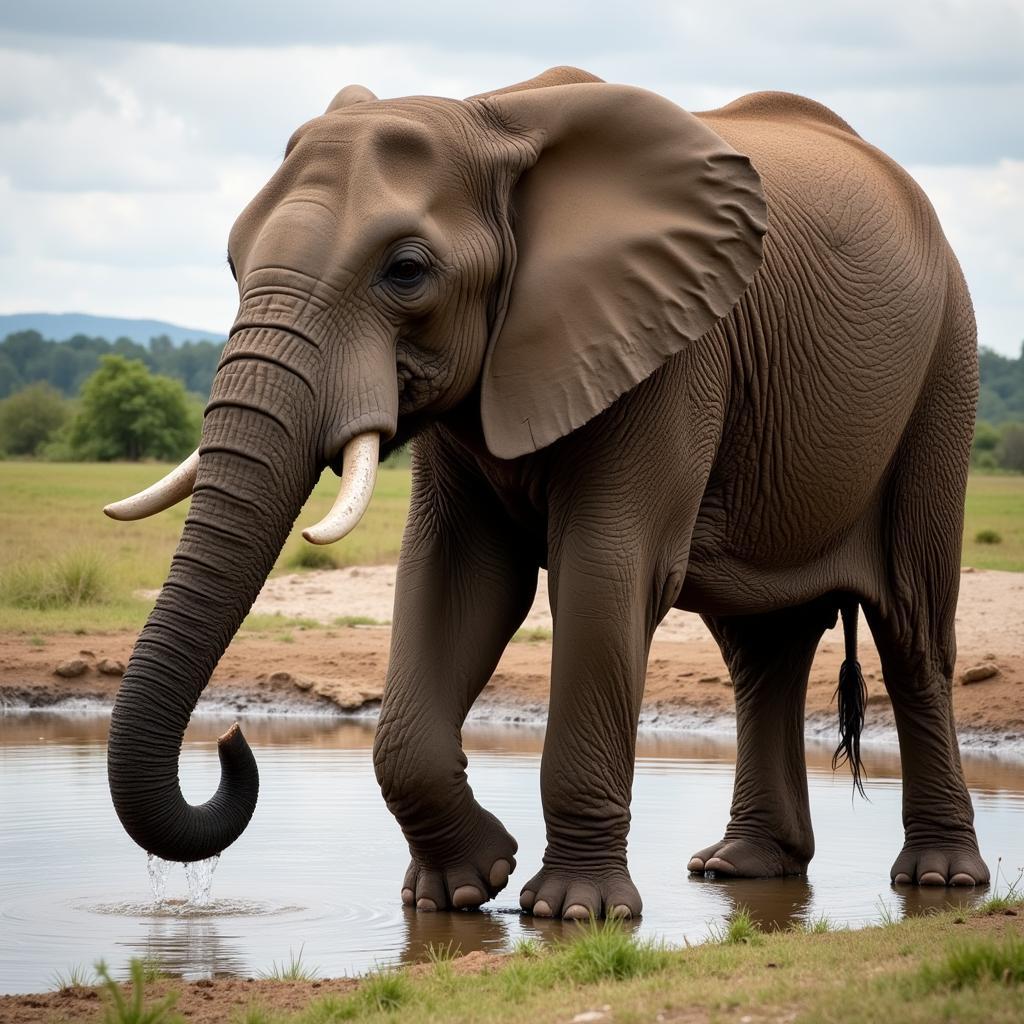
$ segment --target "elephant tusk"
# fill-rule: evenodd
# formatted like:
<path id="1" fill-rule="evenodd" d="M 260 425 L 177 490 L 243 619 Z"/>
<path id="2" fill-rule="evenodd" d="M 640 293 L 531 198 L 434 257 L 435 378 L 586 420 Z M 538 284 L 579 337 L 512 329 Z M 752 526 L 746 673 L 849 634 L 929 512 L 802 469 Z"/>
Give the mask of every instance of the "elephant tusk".
<path id="1" fill-rule="evenodd" d="M 324 545 L 340 540 L 356 526 L 364 514 L 372 496 L 376 478 L 379 455 L 380 438 L 378 433 L 363 433 L 348 442 L 343 451 L 343 465 L 338 497 L 326 517 L 316 524 L 303 530 L 301 535 L 310 543 Z"/>
<path id="2" fill-rule="evenodd" d="M 198 448 L 177 467 L 161 479 L 146 489 L 132 496 L 105 506 L 103 510 L 108 517 L 121 521 L 134 521 L 151 516 L 173 506 L 190 495 L 193 490 L 198 470 L 200 456 Z"/>

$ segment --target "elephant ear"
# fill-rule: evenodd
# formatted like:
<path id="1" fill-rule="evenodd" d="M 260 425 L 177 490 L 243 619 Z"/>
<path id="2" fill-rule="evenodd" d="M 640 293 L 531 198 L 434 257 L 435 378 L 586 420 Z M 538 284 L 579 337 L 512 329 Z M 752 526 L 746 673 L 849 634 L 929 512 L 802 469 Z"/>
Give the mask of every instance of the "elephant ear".
<path id="1" fill-rule="evenodd" d="M 481 380 L 481 418 L 488 449 L 497 457 L 512 458 L 543 448 L 587 422 L 711 328 L 739 300 L 760 265 L 767 213 L 760 179 L 750 162 L 698 119 L 662 97 L 637 88 L 601 83 L 584 83 L 528 89 L 476 99 L 509 134 L 518 150 L 527 149 L 527 167 L 512 189 L 515 253 L 505 300 L 497 311 Z"/>

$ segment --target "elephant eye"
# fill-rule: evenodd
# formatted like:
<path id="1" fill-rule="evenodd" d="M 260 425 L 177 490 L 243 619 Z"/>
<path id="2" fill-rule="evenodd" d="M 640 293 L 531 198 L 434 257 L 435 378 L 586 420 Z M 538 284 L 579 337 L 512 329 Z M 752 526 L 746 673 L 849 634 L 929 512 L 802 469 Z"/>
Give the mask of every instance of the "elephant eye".
<path id="1" fill-rule="evenodd" d="M 394 283 L 405 286 L 417 284 L 427 272 L 427 267 L 421 260 L 408 256 L 402 256 L 390 264 L 387 273 L 388 279 Z"/>

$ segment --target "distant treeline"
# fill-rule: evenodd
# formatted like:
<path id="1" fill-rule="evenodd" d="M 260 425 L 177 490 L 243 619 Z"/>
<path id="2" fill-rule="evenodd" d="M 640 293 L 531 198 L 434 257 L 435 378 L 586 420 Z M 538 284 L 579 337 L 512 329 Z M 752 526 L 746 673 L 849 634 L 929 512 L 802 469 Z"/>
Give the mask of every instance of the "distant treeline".
<path id="1" fill-rule="evenodd" d="M 102 356 L 112 354 L 140 361 L 152 372 L 179 380 L 188 392 L 207 398 L 223 345 L 209 341 L 189 342 L 176 346 L 165 336 L 153 337 L 147 347 L 124 337 L 112 342 L 104 338 L 78 335 L 63 341 L 46 340 L 35 330 L 10 333 L 0 344 L 0 398 L 6 397 L 33 383 L 45 382 L 67 397 L 77 397 L 85 380 L 97 369 Z M 984 348 L 980 350 L 981 391 L 977 419 L 996 426 L 1011 421 L 1024 422 L 1024 349 L 1023 345 L 1021 355 L 1014 359 Z"/>
<path id="2" fill-rule="evenodd" d="M 63 341 L 46 340 L 36 330 L 9 333 L 0 344 L 0 400 L 32 384 L 46 383 L 66 397 L 77 397 L 86 379 L 97 370 L 103 355 L 115 355 L 143 363 L 151 372 L 179 380 L 187 391 L 207 399 L 223 345 L 209 341 L 185 342 L 176 347 L 167 336 L 153 337 L 147 347 L 124 337 L 112 342 L 104 338 L 78 335 Z"/>
<path id="3" fill-rule="evenodd" d="M 59 459 L 170 457 L 196 443 L 202 407 L 208 397 L 223 345 L 209 341 L 185 342 L 175 347 L 167 336 L 153 337 L 146 347 L 124 337 L 113 341 L 81 334 L 61 342 L 46 339 L 33 330 L 9 334 L 0 344 L 0 454 Z M 983 348 L 980 352 L 981 390 L 971 463 L 978 469 L 1024 472 L 1024 345 L 1020 356 L 1013 359 Z"/>

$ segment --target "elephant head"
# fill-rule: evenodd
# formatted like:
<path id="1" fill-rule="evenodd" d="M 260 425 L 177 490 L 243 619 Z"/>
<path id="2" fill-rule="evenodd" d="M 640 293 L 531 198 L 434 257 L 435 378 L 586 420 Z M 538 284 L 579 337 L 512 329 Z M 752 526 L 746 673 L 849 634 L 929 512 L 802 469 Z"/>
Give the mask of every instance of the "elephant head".
<path id="1" fill-rule="evenodd" d="M 136 645 L 114 708 L 109 741 L 109 778 L 116 811 L 128 832 L 147 852 L 186 862 L 219 853 L 242 833 L 254 809 L 259 781 L 255 761 L 237 725 L 220 740 L 221 785 L 207 804 L 191 807 L 181 794 L 176 771 L 184 729 L 211 673 L 259 592 L 301 508 L 325 465 L 342 474 L 341 494 L 326 521 L 306 533 L 312 542 L 330 543 L 355 525 L 369 501 L 377 459 L 452 410 L 474 409 L 483 443 L 494 458 L 512 459 L 543 448 L 586 422 L 700 336 L 735 305 L 760 263 L 766 213 L 760 183 L 751 165 L 698 119 L 651 92 L 604 83 L 574 69 L 555 69 L 530 82 L 463 101 L 426 97 L 381 101 L 357 85 L 341 91 L 323 114 L 294 132 L 279 168 L 238 219 L 229 236 L 229 258 L 241 301 L 211 392 L 198 452 L 155 488 L 107 509 L 115 518 L 138 518 L 192 494 L 192 503 L 166 583 Z"/>

